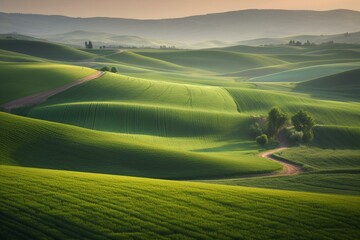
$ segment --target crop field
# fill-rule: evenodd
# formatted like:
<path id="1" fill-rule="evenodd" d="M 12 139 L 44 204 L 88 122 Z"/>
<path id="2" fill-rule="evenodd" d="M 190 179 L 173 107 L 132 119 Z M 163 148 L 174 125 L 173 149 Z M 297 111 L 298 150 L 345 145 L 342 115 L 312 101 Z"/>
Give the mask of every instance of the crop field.
<path id="1" fill-rule="evenodd" d="M 3 103 L 23 97 L 55 88 L 89 75 L 95 72 L 93 69 L 60 64 L 44 63 L 23 63 L 1 62 L 0 69 L 0 87 L 4 90 L 0 96 L 0 103 Z"/>
<path id="2" fill-rule="evenodd" d="M 201 50 L 175 49 L 84 49 L 35 39 L 23 40 L 1 39 L 0 44 L 0 104 L 48 92 L 94 74 L 103 67 L 116 68 L 116 74 L 109 71 L 49 97 L 38 103 L 0 113 L 0 239 L 277 239 L 360 239 L 360 105 L 359 98 L 360 44 L 329 44 L 309 46 L 236 46 Z M 271 139 L 267 145 L 261 147 L 250 133 L 251 125 L 260 118 L 264 119 L 274 105 L 291 116 L 301 109 L 307 111 L 315 121 L 313 142 L 291 144 L 280 137 Z M 293 173 L 285 166 L 296 166 L 297 171 Z"/>
<path id="3" fill-rule="evenodd" d="M 2 233 L 11 236 L 37 238 L 81 238 L 104 239 L 114 238 L 129 239 L 147 239 L 151 238 L 162 239 L 234 239 L 238 238 L 251 239 L 299 239 L 299 231 L 302 238 L 330 239 L 354 239 L 358 237 L 358 224 L 360 216 L 360 201 L 358 197 L 273 190 L 239 187 L 234 187 L 197 183 L 191 183 L 102 175 L 0 166 L 1 194 L 0 203 Z M 288 225 L 289 220 L 292 224 L 291 229 Z"/>

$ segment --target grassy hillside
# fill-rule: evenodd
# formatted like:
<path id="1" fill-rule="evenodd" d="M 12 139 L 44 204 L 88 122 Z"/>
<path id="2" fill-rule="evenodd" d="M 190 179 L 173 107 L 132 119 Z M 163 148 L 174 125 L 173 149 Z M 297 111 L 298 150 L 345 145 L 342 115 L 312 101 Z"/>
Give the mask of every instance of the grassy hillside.
<path id="1" fill-rule="evenodd" d="M 360 112 L 358 111 L 359 105 L 358 103 L 350 103 L 335 101 L 329 101 L 313 99 L 305 96 L 299 96 L 289 92 L 283 92 L 275 90 L 270 91 L 244 88 L 226 88 L 233 97 L 237 104 L 240 113 L 255 114 L 260 115 L 258 114 L 266 115 L 269 110 L 274 106 L 278 106 L 292 115 L 300 109 L 308 110 L 314 117 L 318 124 L 336 124 L 344 126 L 358 126 L 358 120 L 360 116 Z"/>
<path id="2" fill-rule="evenodd" d="M 198 68 L 204 70 L 212 72 L 223 73 L 238 71 L 244 69 L 253 68 L 263 66 L 275 65 L 284 63 L 284 61 L 279 60 L 270 56 L 263 55 L 247 54 L 230 52 L 215 50 L 194 50 L 190 51 L 142 51 L 138 52 L 139 54 L 150 57 L 155 58 L 174 63 L 180 65 L 194 68 Z"/>
<path id="3" fill-rule="evenodd" d="M 290 149 L 276 154 L 276 155 L 286 159 L 300 164 L 311 170 L 360 170 L 360 128 L 358 127 L 321 126 L 316 126 L 314 129 L 315 138 L 312 147 L 304 146 Z"/>
<path id="4" fill-rule="evenodd" d="M 4 50 L 0 50 L 0 61 L 3 62 L 42 62 L 45 60 L 40 58 L 24 54 L 8 51 Z"/>
<path id="5" fill-rule="evenodd" d="M 63 45 L 40 41 L 18 40 L 0 40 L 0 49 L 16 52 L 43 58 L 54 60 L 62 60 L 66 61 L 81 60 L 87 59 L 97 56 L 74 48 Z"/>
<path id="6" fill-rule="evenodd" d="M 322 239 L 357 239 L 360 233 L 357 227 L 360 220 L 360 201 L 358 197 L 272 190 L 193 183 L 167 181 L 59 171 L 40 170 L 25 168 L 0 166 L 1 186 L 0 210 L 2 214 L 0 229 L 3 236 L 7 237 L 56 238 L 80 238 L 103 239 L 113 238 L 130 239 L 194 239 L 307 239 L 311 238 Z"/>
<path id="7" fill-rule="evenodd" d="M 255 187 L 260 188 L 277 189 L 306 192 L 326 193 L 337 194 L 355 195 L 360 196 L 360 175 L 358 171 L 342 171 L 338 170 L 333 172 L 311 173 L 305 173 L 292 176 L 270 177 L 248 178 L 223 179 L 217 180 L 208 180 L 203 182 L 217 184 L 239 186 Z"/>
<path id="8" fill-rule="evenodd" d="M 330 76 L 331 75 L 336 74 L 350 70 L 356 69 L 360 67 L 360 63 L 354 62 L 352 63 L 343 63 L 329 64 L 313 66 L 301 68 L 293 70 L 289 70 L 278 73 L 271 74 L 262 76 L 249 79 L 249 81 L 254 82 L 301 82 L 311 80 L 322 77 Z"/>
<path id="9" fill-rule="evenodd" d="M 296 85 L 293 91 L 301 92 L 310 93 L 314 95 L 324 94 L 335 95 L 353 98 L 355 99 L 359 99 L 360 83 L 359 79 L 360 73 L 360 69 L 352 70 L 336 74 L 308 81 L 302 82 Z"/>
<path id="10" fill-rule="evenodd" d="M 68 65 L 48 63 L 40 63 L 2 62 L 0 65 L 0 103 L 4 103 L 23 97 L 58 87 L 92 74 L 95 70 L 87 68 Z"/>
<path id="11" fill-rule="evenodd" d="M 1 164 L 43 168 L 81 171 L 161 178 L 179 179 L 206 178 L 274 171 L 279 169 L 280 165 L 252 155 L 244 155 L 229 156 L 221 153 L 221 147 L 218 153 L 209 154 L 204 151 L 193 152 L 185 149 L 211 147 L 225 144 L 214 138 L 212 144 L 210 138 L 202 140 L 188 138 L 168 139 L 135 135 L 107 133 L 60 124 L 20 117 L 0 112 L 0 137 L 7 140 L 0 142 L 1 155 L 0 160 Z"/>
<path id="12" fill-rule="evenodd" d="M 158 59 L 145 56 L 137 54 L 137 53 L 129 51 L 123 51 L 125 52 L 121 52 L 106 56 L 106 59 L 108 59 L 127 64 L 134 65 L 141 67 L 149 68 L 154 69 L 159 69 L 165 71 L 175 71 L 184 70 L 184 68 L 178 65 Z"/>

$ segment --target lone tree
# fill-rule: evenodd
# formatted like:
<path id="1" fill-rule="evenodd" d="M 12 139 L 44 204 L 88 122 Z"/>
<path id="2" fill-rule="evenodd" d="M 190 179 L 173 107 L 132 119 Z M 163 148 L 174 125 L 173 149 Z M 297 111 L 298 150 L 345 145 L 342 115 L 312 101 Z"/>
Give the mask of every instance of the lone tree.
<path id="1" fill-rule="evenodd" d="M 105 66 L 100 69 L 100 70 L 104 72 L 106 71 L 110 71 L 110 68 L 107 66 Z"/>
<path id="2" fill-rule="evenodd" d="M 256 141 L 259 145 L 263 146 L 267 144 L 268 142 L 268 138 L 266 134 L 263 134 L 261 135 L 257 137 L 256 136 Z"/>
<path id="3" fill-rule="evenodd" d="M 291 118 L 292 124 L 293 124 L 296 131 L 303 132 L 303 136 L 302 138 L 304 142 L 308 142 L 312 140 L 313 138 L 313 134 L 312 129 L 315 124 L 315 123 L 314 119 L 310 116 L 308 112 L 301 110 L 300 110 Z"/>
<path id="4" fill-rule="evenodd" d="M 282 128 L 288 120 L 288 115 L 280 110 L 278 107 L 273 107 L 268 114 L 268 135 L 271 137 L 276 136 L 280 128 Z"/>
<path id="5" fill-rule="evenodd" d="M 117 73 L 118 71 L 116 67 L 111 67 L 111 70 L 109 70 L 113 73 Z"/>

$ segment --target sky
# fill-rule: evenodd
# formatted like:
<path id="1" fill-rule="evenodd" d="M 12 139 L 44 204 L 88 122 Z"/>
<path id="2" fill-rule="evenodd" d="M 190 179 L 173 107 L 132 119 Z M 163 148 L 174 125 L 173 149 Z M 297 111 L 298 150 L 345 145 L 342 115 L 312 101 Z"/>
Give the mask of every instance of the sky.
<path id="1" fill-rule="evenodd" d="M 125 18 L 148 19 L 175 18 L 196 15 L 245 9 L 266 9 L 319 10 L 348 9 L 360 11 L 360 0 L 0 0 L 0 12 L 23 13 L 33 13 L 51 15 L 62 15 L 76 17 L 114 17 Z"/>

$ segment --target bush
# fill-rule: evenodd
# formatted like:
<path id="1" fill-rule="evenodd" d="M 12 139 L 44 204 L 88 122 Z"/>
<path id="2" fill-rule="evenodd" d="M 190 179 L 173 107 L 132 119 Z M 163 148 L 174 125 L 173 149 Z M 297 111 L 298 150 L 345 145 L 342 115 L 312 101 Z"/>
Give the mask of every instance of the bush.
<path id="1" fill-rule="evenodd" d="M 118 71 L 116 67 L 112 67 L 111 70 L 112 73 L 117 73 Z"/>
<path id="2" fill-rule="evenodd" d="M 110 68 L 107 66 L 105 66 L 100 69 L 100 70 L 105 72 L 106 71 L 110 71 Z"/>
<path id="3" fill-rule="evenodd" d="M 257 137 L 256 136 L 256 141 L 259 145 L 263 146 L 267 144 L 268 142 L 268 138 L 266 134 L 263 134 L 261 135 Z"/>
<path id="4" fill-rule="evenodd" d="M 287 128 L 285 129 L 286 133 L 285 131 L 286 136 L 290 143 L 294 144 L 298 144 L 302 142 L 303 133 L 295 130 L 294 127 L 289 127 L 291 128 Z"/>
<path id="5" fill-rule="evenodd" d="M 262 134 L 263 134 L 263 131 L 258 122 L 254 122 L 256 123 L 251 124 L 249 128 L 249 133 L 252 139 L 253 139 Z"/>
<path id="6" fill-rule="evenodd" d="M 303 134 L 304 133 L 300 132 L 295 131 L 291 133 L 289 137 L 289 141 L 294 144 L 297 144 L 302 142 Z"/>
<path id="7" fill-rule="evenodd" d="M 305 142 L 309 142 L 313 140 L 314 136 L 313 131 L 311 130 L 307 131 L 306 130 L 303 134 L 302 140 Z"/>

